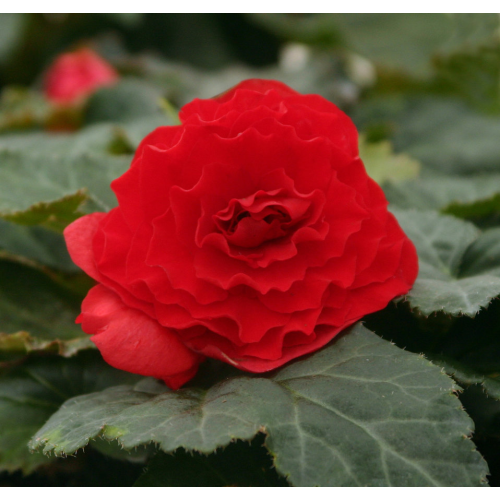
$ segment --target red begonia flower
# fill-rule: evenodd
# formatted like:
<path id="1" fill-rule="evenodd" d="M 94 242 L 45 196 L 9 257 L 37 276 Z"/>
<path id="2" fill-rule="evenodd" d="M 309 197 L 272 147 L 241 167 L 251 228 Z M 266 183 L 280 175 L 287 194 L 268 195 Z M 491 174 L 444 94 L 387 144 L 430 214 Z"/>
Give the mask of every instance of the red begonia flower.
<path id="1" fill-rule="evenodd" d="M 47 71 L 44 84 L 45 94 L 48 100 L 56 104 L 65 105 L 72 105 L 79 102 L 100 87 L 112 85 L 118 80 L 118 75 L 114 68 L 97 54 L 91 50 L 86 48 L 60 55 L 53 63 Z"/>
<path id="2" fill-rule="evenodd" d="M 301 95 L 278 81 L 248 80 L 214 99 L 195 100 L 182 108 L 180 126 L 158 128 L 141 142 L 128 172 L 112 183 L 120 205 L 107 213 L 95 213 L 75 221 L 64 231 L 72 260 L 99 283 L 85 299 L 79 321 L 112 366 L 161 379 L 175 389 L 191 378 L 206 355 L 251 372 L 265 372 L 325 345 L 338 333 L 367 314 L 384 308 L 390 300 L 409 291 L 418 273 L 416 249 L 389 212 L 382 189 L 368 177 L 358 154 L 358 134 L 351 120 L 334 105 L 318 95 Z"/>

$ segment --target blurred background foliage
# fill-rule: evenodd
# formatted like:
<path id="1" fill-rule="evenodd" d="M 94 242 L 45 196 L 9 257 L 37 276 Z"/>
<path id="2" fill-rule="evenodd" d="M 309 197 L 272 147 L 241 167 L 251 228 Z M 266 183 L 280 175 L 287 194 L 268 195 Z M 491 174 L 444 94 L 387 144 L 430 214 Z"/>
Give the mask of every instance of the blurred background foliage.
<path id="1" fill-rule="evenodd" d="M 29 455 L 24 444 L 54 410 L 37 412 L 28 405 L 37 395 L 57 408 L 67 397 L 95 390 L 94 386 L 73 384 L 61 395 L 47 395 L 27 374 L 39 373 L 37 380 L 58 380 L 68 371 L 66 357 L 76 355 L 70 369 L 89 382 L 92 373 L 105 373 L 97 386 L 101 388 L 121 382 L 121 374 L 112 374 L 88 348 L 88 341 L 72 323 L 89 282 L 77 272 L 66 254 L 59 231 L 82 212 L 108 209 L 113 201 L 102 187 L 126 168 L 139 141 L 157 125 L 175 123 L 175 109 L 196 97 L 209 98 L 247 78 L 281 79 L 301 93 L 319 93 L 345 110 L 360 128 L 360 153 L 371 176 L 382 185 L 393 208 L 403 210 L 431 210 L 445 227 L 444 213 L 460 218 L 462 233 L 473 234 L 465 245 L 457 231 L 456 239 L 433 244 L 440 251 L 461 252 L 462 261 L 446 270 L 448 287 L 465 277 L 488 274 L 496 285 L 468 311 L 452 304 L 449 309 L 425 311 L 422 299 L 400 302 L 368 318 L 367 327 L 409 351 L 424 353 L 456 378 L 465 390 L 461 401 L 477 425 L 474 441 L 489 463 L 492 485 L 500 485 L 500 308 L 496 299 L 486 308 L 497 291 L 500 274 L 500 18 L 498 14 L 0 14 L 0 166 L 9 165 L 10 171 L 0 169 L 0 279 L 5 285 L 0 294 L 0 375 L 8 374 L 0 380 L 0 428 L 15 427 L 21 411 L 26 419 L 19 442 L 0 430 L 0 472 L 1 485 L 132 485 L 156 485 L 155 467 L 189 466 L 203 474 L 233 462 L 235 456 L 246 456 L 250 465 L 246 479 L 230 469 L 227 481 L 217 476 L 216 484 L 284 485 L 274 470 L 263 473 L 262 435 L 249 444 L 236 443 L 214 458 L 177 453 L 178 460 L 157 454 L 149 472 L 141 476 L 150 449 L 131 457 L 109 444 L 96 442 L 88 452 L 70 461 Z M 66 117 L 80 128 L 72 134 L 49 131 L 59 119 L 41 93 L 44 72 L 58 54 L 83 46 L 92 48 L 110 62 L 123 77 L 117 86 L 96 91 L 77 117 Z M 50 190 L 34 187 L 31 170 L 34 161 L 50 179 Z M 32 385 L 12 403 L 21 380 L 29 380 Z M 184 479 L 175 474 L 164 480 L 176 485 Z M 56 357 L 49 374 L 43 359 Z M 85 192 L 75 178 L 89 178 Z M 25 282 L 33 291 L 26 295 Z"/>

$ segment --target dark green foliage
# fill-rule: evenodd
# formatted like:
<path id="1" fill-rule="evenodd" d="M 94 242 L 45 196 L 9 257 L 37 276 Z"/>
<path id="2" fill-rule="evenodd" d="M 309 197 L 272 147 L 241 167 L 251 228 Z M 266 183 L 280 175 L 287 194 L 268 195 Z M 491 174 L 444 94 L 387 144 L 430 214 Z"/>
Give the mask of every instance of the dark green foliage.
<path id="1" fill-rule="evenodd" d="M 306 485 L 483 486 L 487 478 L 492 486 L 500 486 L 500 111 L 498 16 L 494 14 L 248 14 L 0 14 L 0 485 L 7 486 L 266 486 Z M 362 133 L 360 153 L 369 174 L 382 185 L 394 214 L 417 247 L 421 271 L 413 289 L 318 351 L 270 373 L 253 376 L 211 359 L 202 365 L 197 377 L 174 393 L 161 382 L 121 372 L 107 365 L 74 320 L 92 282 L 72 264 L 60 233 L 72 221 L 86 213 L 111 210 L 117 203 L 109 184 L 129 167 L 134 151 L 144 136 L 159 126 L 178 124 L 177 108 L 196 97 L 211 97 L 247 78 L 277 78 L 303 93 L 318 93 L 346 110 Z M 81 108 L 68 112 L 55 109 L 43 96 L 43 72 L 55 56 L 82 43 L 91 45 L 123 75 L 118 85 L 98 90 Z M 54 131 L 62 123 L 75 130 Z"/>

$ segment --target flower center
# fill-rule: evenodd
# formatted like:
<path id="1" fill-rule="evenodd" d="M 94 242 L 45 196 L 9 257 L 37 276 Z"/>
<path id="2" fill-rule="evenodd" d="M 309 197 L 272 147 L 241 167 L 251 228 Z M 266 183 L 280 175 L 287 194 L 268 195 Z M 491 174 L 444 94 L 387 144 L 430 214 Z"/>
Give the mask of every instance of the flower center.
<path id="1" fill-rule="evenodd" d="M 231 200 L 227 208 L 217 213 L 214 217 L 214 221 L 219 230 L 231 244 L 241 247 L 248 248 L 256 247 L 268 241 L 284 237 L 305 217 L 311 202 L 307 200 L 285 196 L 282 189 L 269 192 L 260 191 L 250 197 L 238 200 Z"/>

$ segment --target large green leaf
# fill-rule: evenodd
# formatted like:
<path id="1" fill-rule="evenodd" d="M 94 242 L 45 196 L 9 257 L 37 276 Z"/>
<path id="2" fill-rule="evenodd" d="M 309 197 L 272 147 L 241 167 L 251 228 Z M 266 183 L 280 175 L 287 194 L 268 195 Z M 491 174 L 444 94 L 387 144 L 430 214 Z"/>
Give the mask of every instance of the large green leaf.
<path id="1" fill-rule="evenodd" d="M 22 469 L 25 474 L 50 460 L 45 456 L 29 452 L 27 444 L 30 438 L 36 431 L 61 405 L 64 401 L 73 396 L 99 390 L 118 383 L 126 383 L 138 380 L 136 376 L 114 369 L 102 361 L 97 352 L 87 351 L 70 360 L 54 356 L 32 357 L 18 367 L 0 372 L 0 470 L 13 470 Z"/>
<path id="2" fill-rule="evenodd" d="M 64 355 L 73 355 L 77 350 L 92 346 L 87 335 L 83 333 L 79 325 L 75 325 L 75 319 L 80 311 L 80 298 L 59 286 L 46 275 L 35 269 L 15 263 L 0 260 L 0 353 L 21 354 L 27 351 L 47 349 L 55 350 Z"/>
<path id="3" fill-rule="evenodd" d="M 5 150 L 0 152 L 0 217 L 18 223 L 30 225 L 42 225 L 52 229 L 61 230 L 82 213 L 78 210 L 95 211 L 107 211 L 116 205 L 116 199 L 109 186 L 111 181 L 123 173 L 131 162 L 129 157 L 116 157 L 100 155 L 82 154 L 73 156 L 58 154 L 37 154 L 37 152 L 14 152 Z M 86 205 L 82 207 L 84 200 Z"/>
<path id="4" fill-rule="evenodd" d="M 403 229 L 416 246 L 419 259 L 419 277 L 406 297 L 411 306 L 426 315 L 439 311 L 454 315 L 464 314 L 472 317 L 483 307 L 487 307 L 493 298 L 500 294 L 500 277 L 490 273 L 490 268 L 478 266 L 479 273 L 465 273 L 461 271 L 466 252 L 479 237 L 480 232 L 473 224 L 448 216 L 439 215 L 435 212 L 401 211 L 394 211 Z M 467 266 L 474 268 L 475 257 L 470 253 L 467 259 Z"/>
<path id="5" fill-rule="evenodd" d="M 343 486 L 352 485 L 435 485 L 481 485 L 485 483 L 486 465 L 467 436 L 472 432 L 473 423 L 461 409 L 460 404 L 453 394 L 454 386 L 449 378 L 422 357 L 400 350 L 359 325 L 344 336 L 308 358 L 293 363 L 269 376 L 227 378 L 208 389 L 186 388 L 173 392 L 158 384 L 141 383 L 135 386 L 120 386 L 67 401 L 34 436 L 30 447 L 59 455 L 73 453 L 98 436 L 119 440 L 126 449 L 154 441 L 167 453 L 182 448 L 208 453 L 237 439 L 250 440 L 259 430 L 267 433 L 266 446 L 274 457 L 275 468 L 297 486 L 316 485 Z"/>

